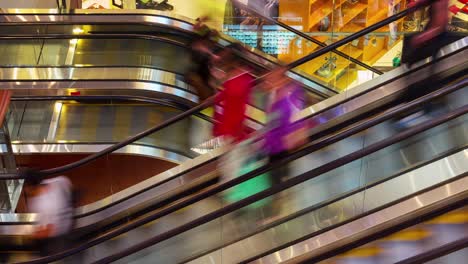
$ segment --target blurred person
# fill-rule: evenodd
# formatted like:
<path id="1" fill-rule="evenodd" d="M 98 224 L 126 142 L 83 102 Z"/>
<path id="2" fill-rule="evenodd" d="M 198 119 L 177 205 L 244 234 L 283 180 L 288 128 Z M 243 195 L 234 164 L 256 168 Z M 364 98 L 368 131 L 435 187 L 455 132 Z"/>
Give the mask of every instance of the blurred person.
<path id="1" fill-rule="evenodd" d="M 242 65 L 240 61 L 235 57 L 235 52 L 243 52 L 243 46 L 235 44 L 228 47 L 220 54 L 221 58 L 220 62 L 218 66 L 222 68 L 225 74 L 222 89 L 219 93 L 216 100 L 215 123 L 213 134 L 217 137 L 221 137 L 226 149 L 226 153 L 220 158 L 219 169 L 222 181 L 227 181 L 244 175 L 256 169 L 266 163 L 265 157 L 260 150 L 262 146 L 250 138 L 248 134 L 248 129 L 245 123 L 246 119 L 247 104 L 251 101 L 255 83 L 255 79 L 250 73 L 250 69 Z M 223 199 L 229 203 L 236 202 L 271 187 L 271 181 L 268 173 L 264 173 L 237 185 L 223 192 Z M 270 202 L 270 198 L 266 198 L 244 207 L 231 215 L 235 224 L 236 228 L 245 229 L 249 229 L 253 227 L 250 223 L 255 222 L 264 218 Z"/>
<path id="2" fill-rule="evenodd" d="M 429 21 L 423 31 L 405 36 L 404 47 L 402 57 L 402 62 L 406 63 L 410 66 L 414 63 L 427 57 L 435 57 L 440 48 L 444 45 L 449 22 L 449 17 L 448 0 L 436 0 L 429 7 L 428 14 L 429 12 Z M 426 2 L 430 0 L 416 0 L 409 4 L 410 7 L 420 3 Z M 421 12 L 421 9 L 416 10 Z"/>
<path id="3" fill-rule="evenodd" d="M 213 135 L 219 138 L 226 146 L 227 153 L 220 159 L 220 167 L 221 177 L 225 180 L 231 179 L 237 177 L 242 164 L 241 157 L 245 156 L 245 149 L 234 147 L 247 137 L 247 128 L 245 124 L 247 105 L 251 99 L 251 95 L 254 85 L 254 79 L 248 68 L 243 67 L 240 63 L 234 56 L 234 50 L 241 48 L 238 46 L 230 46 L 221 54 L 223 66 L 225 82 L 222 85 L 222 89 L 218 94 L 216 98 L 214 116 L 215 123 L 213 127 Z"/>
<path id="4" fill-rule="evenodd" d="M 266 90 L 270 90 L 270 100 L 267 112 L 267 129 L 263 149 L 269 157 L 269 162 L 274 164 L 287 157 L 288 152 L 304 145 L 307 141 L 307 128 L 304 122 L 294 122 L 294 117 L 304 108 L 304 96 L 303 91 L 299 85 L 285 76 L 286 68 L 279 68 L 270 74 L 264 84 Z M 271 171 L 271 180 L 273 185 L 278 185 L 290 175 L 289 163 L 282 166 Z M 276 195 L 278 197 L 272 202 L 270 214 L 271 218 L 264 220 L 268 222 L 275 218 L 280 216 L 281 206 L 280 208 L 281 199 L 284 195 L 284 192 Z"/>
<path id="5" fill-rule="evenodd" d="M 424 31 L 418 34 L 412 38 L 411 45 L 415 48 L 425 45 L 430 44 L 430 41 L 442 37 L 447 30 L 448 25 L 449 21 L 449 0 L 439 0 L 432 3 L 429 8 L 429 12 L 430 20 Z M 413 6 L 419 3 L 430 1 L 428 0 L 417 0 L 412 2 L 411 2 L 410 6 Z"/>
<path id="6" fill-rule="evenodd" d="M 271 163 L 281 160 L 287 156 L 288 151 L 293 150 L 306 142 L 305 132 L 305 127 L 303 122 L 297 123 L 293 123 L 294 116 L 300 112 L 304 107 L 304 96 L 303 91 L 296 83 L 285 76 L 286 68 L 280 68 L 271 74 L 266 82 L 270 91 L 270 100 L 267 112 L 267 127 L 268 131 L 266 132 L 264 149 L 269 154 Z M 275 184 L 279 184 L 284 177 L 288 176 L 288 167 L 285 166 L 272 172 L 272 179 Z"/>
<path id="7" fill-rule="evenodd" d="M 73 205 L 74 201 L 71 181 L 65 175 L 47 179 L 43 179 L 39 171 L 34 169 L 25 169 L 20 172 L 25 179 L 28 187 L 28 192 L 30 196 L 28 199 L 28 205 L 31 212 L 38 214 L 38 222 L 32 237 L 36 240 L 40 256 L 47 256 L 65 250 L 69 244 L 70 240 L 68 236 L 73 226 Z"/>
<path id="8" fill-rule="evenodd" d="M 223 137 L 228 142 L 233 143 L 237 143 L 246 138 L 246 128 L 245 124 L 247 105 L 251 99 L 251 95 L 254 85 L 254 79 L 250 72 L 250 70 L 242 65 L 234 56 L 234 50 L 242 48 L 237 45 L 229 46 L 222 56 L 222 61 L 224 65 L 225 76 L 224 77 L 225 80 L 219 93 L 216 99 L 216 105 L 217 105 L 214 118 L 217 122 L 214 127 L 213 134 L 217 137 Z"/>
<path id="9" fill-rule="evenodd" d="M 186 74 L 186 78 L 189 84 L 191 84 L 196 90 L 201 102 L 216 93 L 210 82 L 212 65 L 213 61 L 220 58 L 213 51 L 215 46 L 213 39 L 218 35 L 216 31 L 209 28 L 205 23 L 208 19 L 208 17 L 200 17 L 197 21 L 193 28 L 196 34 L 190 45 L 192 66 Z"/>
<path id="10" fill-rule="evenodd" d="M 449 19 L 448 0 L 439 0 L 433 2 L 429 7 L 429 22 L 426 26 L 423 32 L 409 35 L 405 37 L 404 47 L 401 62 L 406 63 L 409 67 L 416 62 L 429 57 L 435 60 L 438 52 L 442 47 L 450 42 L 447 32 Z M 420 108 L 404 114 L 398 118 L 395 122 L 397 130 L 401 130 L 430 116 L 438 113 L 446 104 L 443 100 L 438 100 L 427 104 Z M 440 87 L 437 85 L 438 77 L 434 72 L 435 68 L 435 64 L 429 65 L 429 74 L 425 80 L 410 86 L 403 95 L 403 102 L 408 102 L 416 99 Z M 426 2 L 429 0 L 417 0 L 410 3 L 410 7 L 422 2 Z"/>

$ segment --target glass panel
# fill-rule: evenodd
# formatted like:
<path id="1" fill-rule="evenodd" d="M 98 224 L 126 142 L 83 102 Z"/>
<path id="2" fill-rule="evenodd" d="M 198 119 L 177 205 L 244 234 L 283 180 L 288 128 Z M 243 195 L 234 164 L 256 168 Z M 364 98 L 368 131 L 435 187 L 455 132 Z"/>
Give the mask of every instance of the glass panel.
<path id="1" fill-rule="evenodd" d="M 47 142 L 49 128 L 51 124 L 53 114 L 56 107 L 53 102 L 46 102 L 32 101 L 30 102 L 12 102 L 10 106 L 9 126 L 11 138 L 13 142 L 17 141 L 30 142 Z"/>

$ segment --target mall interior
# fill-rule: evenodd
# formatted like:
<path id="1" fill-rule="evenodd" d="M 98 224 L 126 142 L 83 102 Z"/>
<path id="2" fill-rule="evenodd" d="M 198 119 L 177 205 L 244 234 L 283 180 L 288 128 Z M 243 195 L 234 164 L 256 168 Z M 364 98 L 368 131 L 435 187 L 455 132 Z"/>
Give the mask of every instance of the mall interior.
<path id="1" fill-rule="evenodd" d="M 468 263 L 468 2 L 463 0 L 0 0 L 0 263 L 329 263 L 344 264 L 429 263 Z M 212 132 L 223 125 L 233 104 L 243 111 L 235 128 L 242 133 L 242 141 Z M 197 82 L 200 67 L 209 71 L 210 95 L 203 96 Z M 277 102 L 287 102 L 288 118 L 282 124 L 273 109 Z M 249 87 L 244 106 L 238 101 L 241 87 Z M 290 91 L 297 92 L 301 107 L 295 107 Z M 278 137 L 272 131 L 283 131 L 286 123 L 292 129 Z M 199 59 L 200 49 L 216 60 Z M 285 147 L 279 152 L 272 152 L 272 145 Z"/>

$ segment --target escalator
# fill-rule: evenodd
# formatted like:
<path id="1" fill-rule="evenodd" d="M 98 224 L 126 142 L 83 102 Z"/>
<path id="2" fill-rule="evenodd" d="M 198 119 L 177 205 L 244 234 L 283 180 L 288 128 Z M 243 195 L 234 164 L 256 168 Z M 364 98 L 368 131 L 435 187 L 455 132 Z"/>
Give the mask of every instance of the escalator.
<path id="1" fill-rule="evenodd" d="M 94 248 L 88 249 L 85 257 L 89 258 L 87 262 L 94 258 L 94 260 L 99 259 L 104 256 L 98 256 L 98 253 L 103 252 L 110 254 L 121 250 L 127 254 L 133 253 L 142 248 L 136 248 L 132 245 L 141 246 L 138 242 L 132 239 L 140 240 L 145 239 L 144 235 L 148 235 L 153 236 L 159 233 L 157 240 L 152 240 L 151 243 L 145 243 L 146 246 L 154 244 L 155 242 L 163 241 L 168 238 L 167 244 L 158 244 L 150 248 L 149 252 L 145 250 L 137 254 L 132 255 L 130 259 L 123 260 L 123 262 L 128 262 L 136 259 L 140 262 L 145 260 L 140 259 L 158 253 L 158 258 L 162 261 L 167 257 L 177 257 L 177 262 L 191 260 L 195 261 L 208 255 L 215 254 L 220 250 L 235 244 L 241 244 L 248 237 L 252 236 L 252 232 L 257 232 L 250 230 L 242 230 L 246 233 L 239 232 L 235 232 L 237 238 L 233 238 L 232 232 L 227 231 L 228 241 L 224 240 L 225 234 L 223 230 L 219 228 L 220 222 L 214 223 L 215 227 L 207 225 L 198 230 L 194 228 L 193 221 L 184 223 L 198 216 L 207 217 L 216 217 L 216 213 L 220 217 L 229 212 L 233 212 L 237 207 L 240 208 L 242 204 L 238 203 L 225 207 L 214 199 L 210 198 L 211 195 L 217 192 L 239 183 L 241 180 L 220 184 L 201 191 L 202 194 L 197 193 L 192 197 L 186 197 L 173 205 L 169 205 L 164 208 L 160 208 L 156 211 L 152 212 L 148 212 L 149 216 L 144 220 L 131 222 L 129 226 L 133 225 L 137 226 L 137 222 L 141 225 L 144 221 L 150 222 L 152 217 L 157 218 L 163 216 L 157 224 L 153 225 L 146 225 L 134 230 L 124 234 L 122 239 L 114 239 L 108 242 L 111 244 L 104 243 L 99 245 Z M 371 88 L 363 86 L 361 90 L 358 89 L 353 96 L 347 95 L 337 99 L 319 109 L 319 113 L 308 117 L 316 120 L 318 124 L 323 123 L 322 125 L 315 128 L 312 134 L 316 134 L 325 130 L 341 125 L 342 127 L 335 132 L 331 137 L 339 138 L 340 135 L 345 135 L 346 131 L 346 121 L 351 122 L 357 118 L 362 120 L 362 124 L 373 121 L 369 115 L 372 112 L 372 116 L 384 111 L 388 110 L 388 103 L 396 99 L 398 94 L 403 91 L 395 88 L 403 83 L 409 83 L 412 81 L 416 82 L 426 76 L 424 72 L 428 70 L 429 65 L 422 65 L 409 71 L 407 70 L 399 72 L 395 72 L 392 77 L 384 76 L 375 82 L 381 84 Z M 395 160 L 392 155 L 386 156 L 388 160 L 384 160 L 386 155 L 381 153 L 373 157 L 367 159 L 372 160 L 378 163 L 371 165 L 367 164 L 366 166 L 375 170 L 374 174 L 377 174 L 374 178 L 370 177 L 369 182 L 363 185 L 367 188 L 367 184 L 387 178 L 396 179 L 396 177 L 408 175 L 408 173 L 398 174 L 402 172 L 416 170 L 418 166 L 429 166 L 430 164 L 443 159 L 449 155 L 455 155 L 465 148 L 466 138 L 460 137 L 460 133 L 455 131 L 463 129 L 465 118 L 453 123 L 448 123 L 448 129 L 438 127 L 435 131 L 430 131 L 425 137 L 434 139 L 441 135 L 442 139 L 445 133 L 454 133 L 459 136 L 453 137 L 455 143 L 445 145 L 439 144 L 446 147 L 445 149 L 441 148 L 438 153 L 425 152 L 421 160 L 415 161 L 401 161 L 399 167 L 398 165 L 389 173 L 393 175 L 379 176 L 377 172 L 381 172 L 381 168 L 376 165 L 380 163 L 385 167 L 386 161 L 391 160 Z M 394 138 L 390 135 L 376 131 L 391 131 L 383 124 L 379 129 L 377 126 L 375 131 L 370 131 L 363 136 L 361 135 L 356 138 L 343 137 L 338 145 L 346 146 L 353 146 L 350 148 L 341 148 L 344 151 L 333 151 L 333 148 L 341 149 L 339 146 L 331 147 L 330 149 L 317 152 L 318 157 L 321 157 L 321 162 L 317 164 L 315 169 L 309 166 L 294 166 L 301 169 L 294 173 L 299 174 L 310 169 L 315 173 L 319 173 L 316 176 L 325 172 L 321 164 L 330 164 L 342 155 L 347 156 L 358 148 L 365 146 L 374 146 L 371 144 L 385 139 L 385 137 Z M 440 57 L 440 61 L 432 62 L 433 65 L 437 65 L 440 72 L 446 74 L 439 85 L 442 87 L 453 85 L 466 85 L 463 81 L 463 76 L 465 76 L 466 64 L 463 60 L 464 49 L 466 45 L 457 43 L 458 50 L 450 55 L 450 53 L 442 53 L 446 55 Z M 205 202 L 190 207 L 182 212 L 178 212 L 184 216 L 180 216 L 173 217 L 172 215 L 164 216 L 166 214 L 174 211 L 178 208 L 183 208 L 184 203 L 189 204 L 189 200 L 194 197 L 202 197 L 201 194 L 207 198 Z M 464 87 L 458 87 L 459 91 L 452 91 L 454 94 L 449 101 L 455 104 L 450 108 L 458 109 L 466 97 Z M 312 142 L 311 146 L 307 147 L 308 150 L 317 150 L 328 145 L 331 141 L 326 137 L 321 141 L 317 136 L 317 142 Z M 403 142 L 401 145 L 407 147 L 410 152 L 413 148 L 417 149 L 426 143 L 421 143 L 421 138 L 409 140 L 409 142 Z M 182 236 L 176 237 L 168 236 L 171 234 L 181 233 L 181 229 L 174 231 L 176 229 L 169 229 L 178 223 L 182 226 L 187 226 L 187 224 L 191 224 L 188 230 L 192 234 L 182 234 Z M 337 186 L 336 194 L 338 195 L 353 189 L 352 183 L 349 187 L 347 181 L 354 182 L 351 178 L 349 180 L 345 179 L 341 188 Z M 261 253 L 256 252 L 252 255 L 247 257 L 245 255 L 253 253 L 247 250 L 243 250 L 243 257 L 240 253 L 236 257 L 242 258 L 254 257 Z M 340 173 L 334 176 L 324 176 L 321 178 L 330 178 L 330 180 L 325 180 L 325 186 L 330 185 L 332 179 L 339 180 Z M 208 232 L 213 232 L 217 235 L 209 236 L 215 239 L 208 239 L 203 240 L 197 236 L 203 236 Z M 199 243 L 196 248 L 197 252 L 191 252 L 190 249 L 193 249 L 193 244 L 187 243 L 184 244 L 184 241 L 190 241 Z M 457 178 L 465 172 L 453 171 L 449 177 Z M 170 245 L 177 247 L 183 248 L 188 250 L 181 253 L 181 249 L 175 250 L 167 250 Z M 402 146 L 392 150 L 383 151 L 383 153 L 398 153 Z M 376 97 L 381 100 L 367 100 L 374 97 L 380 93 L 384 92 L 386 96 Z M 300 155 L 296 153 L 296 156 L 292 155 L 288 161 L 294 160 L 306 154 L 304 153 Z M 191 165 L 194 163 L 202 164 L 203 157 L 206 161 L 207 157 L 201 156 L 199 160 L 195 160 Z M 266 223 L 265 228 L 269 227 L 273 229 L 278 223 Z M 247 218 L 245 218 L 248 227 L 250 222 L 255 223 L 256 219 Z M 285 217 L 294 219 L 290 216 L 296 212 L 285 212 Z M 207 169 L 206 165 L 200 166 L 194 170 L 196 174 L 196 170 Z M 345 171 L 352 171 L 351 169 L 356 164 L 351 164 L 349 168 L 341 169 Z M 280 187 L 285 189 L 294 186 L 285 184 Z M 328 122 L 324 123 L 320 122 L 319 118 L 325 118 Z M 438 181 L 443 183 L 443 179 L 434 179 L 435 182 L 427 183 L 432 184 Z M 211 158 L 220 154 L 215 152 L 208 158 Z M 245 201 L 244 206 L 255 200 L 250 199 L 250 201 Z M 320 160 L 317 156 L 312 156 L 312 160 Z M 296 240 L 290 237 L 284 236 L 284 239 Z M 266 245 L 271 247 L 277 249 L 277 245 Z M 431 129 L 429 126 L 425 129 L 414 134 L 417 134 L 427 129 Z M 362 176 L 358 176 L 357 182 L 360 182 Z M 177 251 L 178 256 L 170 255 Z M 272 192 L 280 190 L 277 188 L 273 188 Z M 307 179 L 300 175 L 297 178 L 301 177 L 301 180 Z M 229 222 L 229 216 L 225 216 L 227 222 Z M 284 241 L 279 241 L 278 244 L 284 244 Z M 303 117 L 307 114 L 307 110 L 303 113 Z M 298 159 L 294 164 L 301 163 Z M 301 208 L 298 212 L 305 213 Z M 242 178 L 255 176 L 253 174 Z M 171 223 L 170 226 L 165 225 L 164 223 Z M 365 110 L 360 106 L 366 105 Z M 410 194 L 416 190 L 409 190 Z M 304 230 L 301 229 L 301 235 L 303 235 Z M 146 260 L 147 262 L 151 262 L 151 258 Z M 162 248 L 162 251 L 157 251 L 158 248 Z M 200 241 L 205 241 L 202 246 Z M 394 90 L 388 89 L 394 86 Z M 367 118 L 361 119 L 367 114 Z M 264 241 L 275 241 L 273 240 L 261 240 Z M 184 238 L 183 235 L 190 235 Z M 363 163 L 361 159 L 358 163 Z M 14 223 L 10 227 L 14 228 Z M 369 102 L 378 102 L 374 103 L 369 104 Z M 387 108 L 382 109 L 383 105 Z M 174 171 L 170 172 L 173 176 Z M 163 184 L 168 182 L 161 181 Z M 311 109 L 308 109 L 310 115 Z M 302 215 L 296 215 L 294 218 Z M 162 254 L 167 251 L 168 254 Z M 302 183 L 300 186 L 305 187 Z M 204 222 L 198 221 L 199 224 Z M 223 245 L 218 249 L 220 244 Z M 104 259 L 103 262 L 109 261 Z M 218 220 L 223 222 L 221 218 Z M 399 139 L 394 142 L 399 142 Z M 292 180 L 297 177 L 292 177 Z M 265 232 L 268 233 L 275 233 L 273 232 Z M 195 234 L 195 237 L 190 236 Z M 130 250 L 125 250 L 126 247 Z M 364 194 L 358 193 L 362 196 Z M 269 248 L 267 251 L 273 249 Z M 459 59 L 457 62 L 457 56 Z M 384 203 L 389 201 L 383 201 Z M 252 249 L 256 249 L 254 246 Z"/>
<path id="2" fill-rule="evenodd" d="M 311 230 L 316 238 L 323 231 L 328 231 L 372 211 L 386 206 L 391 201 L 399 201 L 413 195 L 423 193 L 434 186 L 444 189 L 450 188 L 451 192 L 444 194 L 449 197 L 466 192 L 464 183 L 467 169 L 464 163 L 467 139 L 463 132 L 466 127 L 466 116 L 458 112 L 453 120 L 448 122 L 439 121 L 442 125 L 420 128 L 418 133 L 402 141 L 402 137 L 382 135 L 357 146 L 348 153 L 342 153 L 324 162 L 328 155 L 333 155 L 340 147 L 332 144 L 326 149 L 293 160 L 295 176 L 287 181 L 303 182 L 295 188 L 288 184 L 280 189 L 292 188 L 280 196 L 286 209 L 282 212 L 281 217 L 273 222 L 259 225 L 258 218 L 252 215 L 238 214 L 233 209 L 242 206 L 237 204 L 224 206 L 211 196 L 180 211 L 161 217 L 157 221 L 147 223 L 120 236 L 85 251 L 85 262 L 92 262 L 100 258 L 102 253 L 113 253 L 138 244 L 145 236 L 164 235 L 168 232 L 174 232 L 171 227 L 179 225 L 184 226 L 193 222 L 185 223 L 197 216 L 205 217 L 219 211 L 232 212 L 214 220 L 174 237 L 168 236 L 167 243 L 158 244 L 122 260 L 122 263 L 137 261 L 141 263 L 160 261 L 205 263 L 209 259 L 214 259 L 216 264 L 220 257 L 229 263 L 244 261 L 246 256 L 253 253 L 252 258 L 257 256 L 263 247 L 273 247 L 272 242 L 281 246 L 288 241 L 297 243 L 295 236 L 302 236 Z M 449 84 L 451 93 L 445 96 L 450 96 L 450 109 L 466 109 L 466 88 L 466 79 Z M 378 135 L 377 131 L 383 131 L 389 127 L 384 123 L 366 131 L 369 137 Z M 362 137 L 362 133 L 337 142 L 348 146 Z M 164 207 L 152 212 L 144 218 L 154 216 L 169 207 Z M 376 153 L 367 149 L 376 149 L 375 144 L 381 145 Z M 360 159 L 355 152 L 360 152 L 366 158 Z M 382 148 L 381 141 L 387 141 L 388 146 Z M 338 167 L 334 166 L 339 159 L 342 165 Z M 337 134 L 335 140 L 346 135 Z M 404 160 L 409 157 L 417 158 L 417 160 Z M 309 166 L 300 166 L 301 160 Z M 398 186 L 399 192 L 394 192 L 394 186 Z M 451 138 L 451 143 L 447 145 L 447 138 Z M 181 203 L 193 197 L 185 197 Z M 142 220 L 137 218 L 131 225 Z M 335 186 L 338 181 L 344 186 Z M 429 195 L 437 200 L 439 196 Z M 425 146 L 433 144 L 428 150 Z M 313 181 L 304 182 L 305 178 Z M 412 211 L 414 206 L 406 209 Z M 373 154 L 364 155 L 368 151 Z M 420 206 L 427 205 L 424 201 Z M 246 247 L 245 242 L 252 248 Z M 381 116 L 376 118 L 387 119 Z M 454 92 L 454 86 L 458 87 Z"/>
<path id="3" fill-rule="evenodd" d="M 171 226 L 177 222 L 175 221 L 180 221 L 184 222 L 183 218 L 185 217 L 175 216 L 177 217 L 171 217 L 167 218 L 165 217 L 156 222 L 159 224 L 151 225 L 145 225 L 145 228 L 152 228 L 156 228 L 156 230 L 152 229 L 152 232 L 150 232 L 146 229 L 138 231 L 134 231 L 133 235 L 131 235 L 132 233 L 125 235 L 125 238 L 134 237 L 142 238 L 143 237 L 143 233 L 146 234 L 152 233 L 150 234 L 158 233 L 163 231 L 165 230 L 157 230 L 163 227 L 161 226 L 167 226 L 163 223 L 169 222 L 166 223 L 172 223 Z M 428 157 L 427 155 L 428 160 L 424 161 L 418 160 L 420 161 L 414 161 L 413 165 L 417 163 L 416 167 L 426 163 L 430 164 L 432 162 L 436 162 L 429 157 L 435 158 L 434 157 L 434 156 L 438 156 L 434 159 L 438 160 L 442 158 L 451 153 L 453 154 L 453 153 L 457 154 L 457 152 L 461 151 L 460 148 L 461 147 L 463 150 L 464 146 L 465 148 L 464 143 L 461 143 L 463 145 L 459 147 L 455 147 L 455 148 L 450 150 L 446 149 L 448 151 L 444 153 L 443 149 L 439 149 L 442 153 L 438 155 L 435 153 L 427 153 Z M 195 215 L 203 215 L 211 210 L 213 210 L 213 208 L 209 208 L 210 207 L 220 208 L 220 205 L 213 204 L 213 202 L 209 202 L 207 203 L 212 205 L 208 205 L 208 209 L 203 207 L 203 206 L 207 206 L 206 204 L 197 206 L 184 212 L 183 211 L 181 215 L 188 214 L 187 218 L 191 218 Z M 375 159 L 377 160 L 377 164 L 373 164 L 366 166 L 370 168 L 376 168 L 374 169 L 378 172 L 382 170 L 382 167 L 389 166 L 385 164 L 390 160 L 394 160 L 394 157 L 391 157 L 392 155 L 386 159 L 381 156 L 386 156 L 382 154 L 381 154 L 377 156 L 376 154 L 377 158 L 369 158 L 370 160 Z M 116 244 L 115 243 L 119 244 L 123 242 L 114 242 L 116 241 L 121 241 L 119 240 L 112 240 L 115 241 L 109 245 L 104 245 L 104 244 L 99 247 L 99 249 L 95 248 L 92 252 L 110 252 L 110 250 L 108 247 L 116 248 Z M 410 143 L 408 142 L 400 143 L 404 146 L 406 146 L 406 151 L 412 152 L 411 149 L 414 148 L 418 148 L 423 144 L 424 146 L 425 142 L 424 143 L 418 142 L 420 140 L 415 139 L 416 142 Z M 425 136 L 428 137 L 436 141 L 437 135 L 442 133 L 443 134 L 444 129 L 440 130 L 440 128 L 437 133 L 437 129 L 434 133 L 436 134 L 429 133 L 429 134 Z M 394 170 L 397 174 L 398 177 L 398 171 L 402 170 L 403 171 L 411 170 L 411 166 L 408 168 L 402 168 L 397 166 Z M 459 98 L 463 101 L 461 98 L 464 98 L 463 93 L 462 94 L 454 95 L 454 98 Z M 370 181 L 375 180 L 379 180 L 374 177 L 379 177 L 378 173 L 374 172 L 375 173 L 372 173 L 377 175 L 373 177 L 371 177 Z M 457 126 L 463 126 L 464 122 L 463 120 L 462 123 L 455 124 L 455 131 L 457 130 Z M 123 246 L 128 246 L 131 244 L 135 243 L 135 241 L 131 241 L 133 242 L 127 242 L 122 245 Z M 178 242 L 173 245 L 176 246 L 177 244 L 177 247 L 181 245 L 180 239 L 177 239 Z M 377 129 L 376 131 L 380 131 L 385 130 L 385 126 L 381 128 L 379 129 L 381 130 Z M 210 242 L 211 246 L 209 247 L 212 247 L 218 243 L 213 243 L 213 241 Z M 351 171 L 350 168 L 354 167 L 352 166 L 343 170 L 347 171 Z M 349 145 L 349 141 L 348 142 L 344 141 L 346 142 L 342 142 L 343 145 Z M 359 196 L 363 197 L 362 196 L 362 192 L 355 198 L 359 200 Z M 456 171 L 455 175 L 451 175 L 455 178 L 460 175 L 458 175 Z M 443 180 L 439 178 L 439 179 L 435 178 L 437 179 L 431 179 L 437 182 L 439 180 Z M 370 134 L 374 136 L 379 133 L 375 132 Z M 328 175 L 326 176 L 331 178 L 330 179 L 330 183 L 333 182 L 331 179 L 332 176 Z M 397 148 L 398 150 L 393 149 L 394 152 L 398 152 L 400 148 Z M 286 212 L 287 216 L 294 212 Z M 239 235 L 243 235 L 242 233 L 237 230 L 236 230 Z M 151 251 L 152 252 L 157 252 L 153 247 Z M 409 177 L 408 174 L 403 174 L 404 177 Z M 406 164 L 404 163 L 408 161 L 403 161 L 399 164 Z M 207 231 L 204 232 L 201 232 L 200 236 L 201 235 L 205 234 Z M 445 145 L 442 143 L 440 143 L 436 146 Z M 253 232 L 251 230 L 247 230 L 247 233 Z M 318 155 L 321 156 L 323 155 L 323 151 L 321 155 L 319 151 Z M 313 160 L 317 160 L 316 156 L 315 158 L 310 158 Z M 367 145 L 368 144 L 372 143 L 372 139 L 371 142 L 367 142 Z M 333 151 L 328 151 L 328 153 L 333 153 Z M 324 162 L 321 162 L 316 165 L 319 165 L 323 163 Z M 379 140 L 379 138 L 376 139 L 374 138 L 375 141 Z M 175 251 L 178 252 L 180 256 L 181 255 L 179 251 Z M 158 258 L 162 258 L 162 257 L 158 255 Z M 352 138 L 349 140 L 353 142 Z M 366 188 L 370 188 L 369 186 L 366 186 Z M 448 145 L 445 147 L 450 148 Z M 333 161 L 333 157 L 328 157 L 331 158 Z M 429 184 L 435 184 L 433 183 L 426 183 Z M 273 232 L 266 232 L 269 233 L 275 233 Z M 309 163 L 310 165 L 310 161 L 306 161 Z M 388 178 L 393 178 L 393 176 L 392 176 Z M 325 186 L 329 184 L 325 183 Z M 405 187 L 405 184 L 401 185 Z M 165 219 L 171 219 L 169 220 L 163 220 Z M 241 241 L 237 242 L 241 244 Z M 416 190 L 412 190 L 409 192 L 414 191 Z M 170 252 L 175 252 L 173 251 L 167 251 Z M 173 256 L 167 256 L 170 257 L 175 257 Z M 202 257 L 204 256 L 198 256 L 200 257 L 198 258 Z M 347 151 L 351 151 L 353 150 L 349 150 Z M 305 166 L 301 166 L 302 168 Z M 334 177 L 338 177 L 340 176 L 336 176 Z M 386 189 L 388 188 L 384 188 L 384 190 Z M 248 223 L 249 219 L 247 219 Z M 211 229 L 213 228 L 209 228 L 207 229 Z M 270 240 L 266 240 L 264 241 L 268 241 Z M 96 254 L 92 253 L 92 255 Z M 454 133 L 457 134 L 457 132 Z M 340 173 L 337 174 L 340 175 Z M 381 174 L 380 177 L 382 177 Z M 216 249 L 216 247 L 213 248 Z M 443 135 L 442 138 L 444 137 Z M 326 150 L 325 153 L 327 152 Z M 341 153 L 344 154 L 346 153 Z M 299 161 L 294 161 L 297 162 Z M 359 168 L 358 171 L 360 170 Z M 296 172 L 299 173 L 301 172 Z M 325 181 L 327 182 L 328 180 Z M 339 190 L 338 193 L 340 192 Z M 225 244 L 227 243 L 222 243 Z M 228 246 L 230 245 L 225 245 Z M 194 261 L 196 260 L 195 258 Z"/>

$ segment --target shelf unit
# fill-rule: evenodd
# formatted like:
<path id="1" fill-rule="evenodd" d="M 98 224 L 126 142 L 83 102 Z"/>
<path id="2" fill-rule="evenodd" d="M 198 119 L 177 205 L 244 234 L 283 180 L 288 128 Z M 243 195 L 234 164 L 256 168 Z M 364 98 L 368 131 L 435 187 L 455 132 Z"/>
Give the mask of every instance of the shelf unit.
<path id="1" fill-rule="evenodd" d="M 296 18 L 293 23 L 288 23 L 291 19 L 283 20 L 291 26 L 298 26 L 315 38 L 329 45 L 334 42 L 386 18 L 389 14 L 389 4 L 398 5 L 396 12 L 403 10 L 406 6 L 407 0 L 279 0 L 279 16 L 283 18 Z M 342 90 L 347 88 L 347 84 L 352 83 L 357 77 L 357 67 L 344 58 L 331 53 L 321 56 L 297 68 L 313 76 L 332 87 Z M 363 37 L 351 44 L 346 45 L 338 50 L 370 65 L 372 65 L 402 39 L 400 35 L 396 40 L 390 40 L 389 26 L 385 26 L 373 34 Z M 292 39 L 288 53 L 279 55 L 281 59 L 289 62 L 302 57 L 320 48 L 320 46 L 305 40 Z M 326 63 L 325 57 L 336 56 L 336 68 L 331 76 L 326 78 L 317 74 L 317 70 Z M 403 29 L 403 19 L 395 23 L 398 31 Z M 329 25 L 327 29 L 325 20 L 328 16 Z"/>

